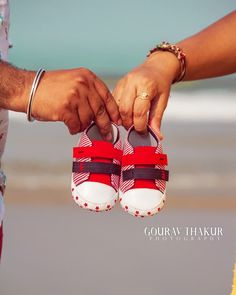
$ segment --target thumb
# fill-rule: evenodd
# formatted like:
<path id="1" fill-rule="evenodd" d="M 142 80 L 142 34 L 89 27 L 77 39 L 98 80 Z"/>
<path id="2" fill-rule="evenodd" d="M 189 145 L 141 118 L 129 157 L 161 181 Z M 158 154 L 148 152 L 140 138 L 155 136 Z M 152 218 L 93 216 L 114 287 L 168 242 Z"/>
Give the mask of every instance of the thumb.
<path id="1" fill-rule="evenodd" d="M 70 114 L 70 118 L 68 115 L 68 118 L 65 119 L 64 122 L 68 129 L 71 135 L 73 135 L 79 133 L 81 130 L 81 123 L 78 115 L 76 114 Z"/>

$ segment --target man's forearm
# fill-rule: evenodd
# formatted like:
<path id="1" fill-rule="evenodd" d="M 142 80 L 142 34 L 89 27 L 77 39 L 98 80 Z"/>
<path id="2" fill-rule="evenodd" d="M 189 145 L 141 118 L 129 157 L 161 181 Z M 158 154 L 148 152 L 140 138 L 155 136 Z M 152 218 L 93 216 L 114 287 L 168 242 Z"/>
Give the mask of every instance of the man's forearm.
<path id="1" fill-rule="evenodd" d="M 235 36 L 236 32 L 236 10 L 197 34 L 182 41 L 177 44 L 186 53 L 187 67 L 186 75 L 184 80 L 193 80 L 221 76 L 236 72 L 236 40 Z"/>
<path id="2" fill-rule="evenodd" d="M 24 70 L 17 68 L 6 62 L 0 60 L 0 108 L 3 108 L 16 111 L 25 112 L 26 110 L 26 102 L 25 97 L 28 91 L 27 85 L 29 85 L 33 79 L 34 73 Z"/>

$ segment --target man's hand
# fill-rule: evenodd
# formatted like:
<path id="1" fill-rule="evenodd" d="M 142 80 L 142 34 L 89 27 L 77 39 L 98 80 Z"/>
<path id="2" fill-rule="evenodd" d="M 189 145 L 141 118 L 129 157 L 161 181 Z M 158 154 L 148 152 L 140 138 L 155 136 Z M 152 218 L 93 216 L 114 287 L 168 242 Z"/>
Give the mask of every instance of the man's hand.
<path id="1" fill-rule="evenodd" d="M 83 130 L 94 120 L 99 128 L 101 133 L 106 140 L 111 140 L 112 136 L 111 129 L 111 121 L 119 124 L 119 113 L 117 105 L 114 99 L 105 84 L 93 73 L 87 69 L 83 68 L 78 69 L 47 72 L 44 74 L 40 82 L 33 101 L 32 112 L 32 116 L 38 120 L 49 121 L 61 121 L 66 124 L 71 134 L 75 134 Z"/>
<path id="2" fill-rule="evenodd" d="M 42 121 L 61 121 L 65 123 L 72 135 L 82 131 L 94 120 L 105 140 L 112 140 L 111 125 L 111 121 L 120 124 L 121 122 L 117 104 L 105 84 L 93 73 L 89 70 L 84 68 L 76 69 L 52 71 L 45 72 L 41 79 L 33 100 L 32 107 L 32 116 L 36 119 Z M 2 79 L 8 80 L 4 87 L 2 83 L 1 86 L 5 89 L 0 89 L 0 107 L 26 113 L 29 95 L 35 73 L 18 69 L 6 63 L 1 62 L 5 77 L 2 73 Z M 7 78 L 8 72 L 11 72 L 11 76 Z"/>
<path id="3" fill-rule="evenodd" d="M 133 123 L 136 130 L 143 133 L 146 132 L 148 122 L 162 140 L 163 137 L 160 131 L 161 122 L 164 111 L 167 105 L 171 84 L 179 72 L 179 62 L 173 54 L 168 52 L 158 52 L 153 54 L 142 64 L 130 72 L 118 82 L 113 92 L 114 97 L 118 105 L 124 127 L 128 129 Z M 149 95 L 143 100 L 141 96 L 145 94 Z"/>

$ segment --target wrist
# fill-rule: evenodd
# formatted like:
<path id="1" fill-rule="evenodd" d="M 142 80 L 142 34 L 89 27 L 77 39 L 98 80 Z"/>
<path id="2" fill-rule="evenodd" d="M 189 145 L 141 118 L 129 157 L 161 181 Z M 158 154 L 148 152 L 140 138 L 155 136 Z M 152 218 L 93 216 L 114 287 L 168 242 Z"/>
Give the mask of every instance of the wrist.
<path id="1" fill-rule="evenodd" d="M 6 96 L 0 100 L 0 108 L 8 109 L 9 110 L 19 112 L 25 112 L 26 114 L 29 96 L 31 87 L 34 77 L 35 73 L 32 71 L 28 71 L 15 68 L 12 68 L 12 72 L 8 73 L 9 78 L 7 79 L 8 83 L 8 87 L 4 96 Z"/>
<path id="2" fill-rule="evenodd" d="M 20 69 L 6 62 L 0 60 L 1 71 L 0 74 L 1 85 L 0 90 L 0 108 L 6 109 L 19 112 L 25 112 L 26 110 L 27 101 L 29 94 L 32 81 L 34 76 L 34 72 L 32 72 Z"/>
<path id="3" fill-rule="evenodd" d="M 171 84 L 179 77 L 181 69 L 179 61 L 173 53 L 166 51 L 157 51 L 153 53 L 145 60 L 145 64 L 150 66 L 150 65 L 155 68 L 159 71 L 160 69 L 162 74 L 164 74 L 166 79 L 168 79 Z"/>
<path id="4" fill-rule="evenodd" d="M 14 111 L 27 113 L 27 107 L 30 93 L 33 81 L 35 76 L 35 72 L 33 71 L 28 71 L 24 70 L 23 72 L 22 70 L 23 82 L 23 87 L 19 92 L 14 102 Z"/>

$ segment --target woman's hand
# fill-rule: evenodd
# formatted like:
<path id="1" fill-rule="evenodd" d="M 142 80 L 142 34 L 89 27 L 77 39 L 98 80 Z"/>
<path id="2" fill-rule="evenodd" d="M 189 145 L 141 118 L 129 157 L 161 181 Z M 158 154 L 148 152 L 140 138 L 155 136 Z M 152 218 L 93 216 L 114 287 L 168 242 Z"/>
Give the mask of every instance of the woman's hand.
<path id="1" fill-rule="evenodd" d="M 152 128 L 156 131 L 160 138 L 162 139 L 163 137 L 160 131 L 162 117 L 167 105 L 170 89 L 172 83 L 178 75 L 180 70 L 179 60 L 172 53 L 166 52 L 157 52 L 150 55 L 143 64 L 134 69 L 121 79 L 117 84 L 113 92 L 113 95 L 118 105 L 124 127 L 128 129 L 133 123 L 136 130 L 143 133 L 146 132 L 147 124 L 150 124 Z"/>

